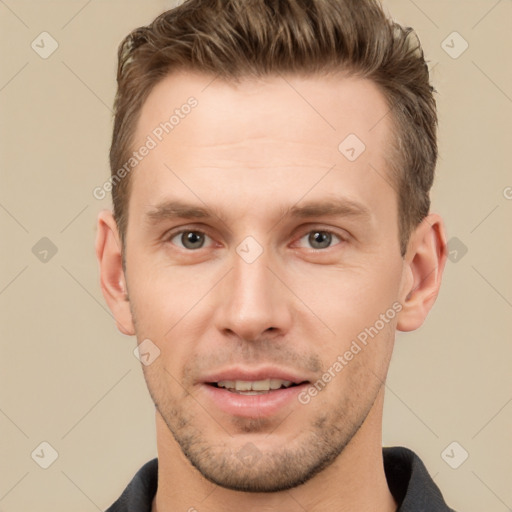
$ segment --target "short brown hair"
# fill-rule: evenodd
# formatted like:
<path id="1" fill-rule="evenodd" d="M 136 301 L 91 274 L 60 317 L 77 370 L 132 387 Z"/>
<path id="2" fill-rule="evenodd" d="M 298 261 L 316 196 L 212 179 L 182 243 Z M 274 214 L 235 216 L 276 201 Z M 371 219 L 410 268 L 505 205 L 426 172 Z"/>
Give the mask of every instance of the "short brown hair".
<path id="1" fill-rule="evenodd" d="M 110 158 L 112 178 L 128 160 L 139 116 L 145 100 L 153 88 L 163 77 L 178 69 L 196 71 L 235 81 L 243 77 L 260 77 L 280 73 L 312 74 L 340 71 L 371 80 L 378 86 L 386 99 L 393 128 L 392 158 L 388 159 L 389 175 L 398 196 L 400 247 L 403 256 L 411 232 L 429 212 L 430 204 L 429 192 L 432 185 L 437 157 L 437 118 L 434 89 L 429 82 L 429 73 L 419 41 L 411 27 L 403 27 L 388 17 L 377 0 L 187 0 L 182 4 L 161 14 L 150 25 L 134 29 L 122 42 L 118 50 L 117 92 L 115 100 L 115 116 Z M 127 177 L 114 181 L 112 189 L 114 213 L 124 250 L 131 179 Z"/>

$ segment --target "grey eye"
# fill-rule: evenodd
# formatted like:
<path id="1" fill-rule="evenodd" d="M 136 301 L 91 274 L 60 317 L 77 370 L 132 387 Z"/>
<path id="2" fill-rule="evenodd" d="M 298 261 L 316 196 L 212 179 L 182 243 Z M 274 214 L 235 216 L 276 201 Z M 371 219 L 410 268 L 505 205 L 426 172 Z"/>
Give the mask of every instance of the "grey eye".
<path id="1" fill-rule="evenodd" d="M 192 250 L 202 248 L 205 243 L 205 239 L 209 238 L 206 234 L 199 231 L 190 230 L 186 230 L 176 234 L 171 238 L 171 242 L 186 249 Z M 180 243 L 173 242 L 176 238 Z"/>
<path id="2" fill-rule="evenodd" d="M 313 230 L 308 233 L 301 238 L 299 243 L 301 247 L 312 248 L 316 250 L 325 249 L 330 247 L 333 242 L 341 242 L 342 240 L 338 235 L 329 231 L 325 230 Z"/>
<path id="3" fill-rule="evenodd" d="M 318 249 L 323 249 L 330 246 L 332 239 L 332 234 L 324 231 L 314 231 L 309 234 L 308 241 L 313 248 Z"/>

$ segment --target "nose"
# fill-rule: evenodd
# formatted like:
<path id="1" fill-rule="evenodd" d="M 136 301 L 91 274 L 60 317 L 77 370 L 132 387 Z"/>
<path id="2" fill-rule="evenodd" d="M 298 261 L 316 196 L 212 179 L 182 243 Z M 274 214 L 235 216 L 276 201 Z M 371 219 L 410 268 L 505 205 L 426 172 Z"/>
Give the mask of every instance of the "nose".
<path id="1" fill-rule="evenodd" d="M 292 318 L 291 310 L 292 302 L 289 291 L 278 277 L 279 273 L 278 265 L 273 261 L 265 250 L 255 261 L 247 262 L 235 251 L 233 258 L 233 267 L 221 284 L 219 305 L 216 311 L 216 320 L 217 328 L 224 334 L 235 336 L 247 341 L 257 341 L 263 336 L 279 337 L 290 329 Z M 281 276 L 282 281 L 287 281 Z"/>

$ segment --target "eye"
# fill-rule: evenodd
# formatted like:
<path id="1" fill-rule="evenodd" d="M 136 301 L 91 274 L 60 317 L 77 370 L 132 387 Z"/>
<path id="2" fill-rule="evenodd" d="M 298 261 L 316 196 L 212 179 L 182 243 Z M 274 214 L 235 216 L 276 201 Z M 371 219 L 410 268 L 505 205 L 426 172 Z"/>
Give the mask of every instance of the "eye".
<path id="1" fill-rule="evenodd" d="M 194 250 L 202 248 L 205 244 L 206 239 L 212 240 L 211 238 L 203 232 L 196 230 L 183 230 L 173 234 L 167 239 L 172 243 L 178 246 L 188 250 Z"/>
<path id="2" fill-rule="evenodd" d="M 333 239 L 339 242 L 344 241 L 341 237 L 330 231 L 324 230 L 312 230 L 304 236 L 300 238 L 299 243 L 300 247 L 304 247 L 300 242 L 306 239 L 306 243 L 310 244 L 310 247 L 316 250 L 320 250 L 325 249 L 330 247 Z"/>

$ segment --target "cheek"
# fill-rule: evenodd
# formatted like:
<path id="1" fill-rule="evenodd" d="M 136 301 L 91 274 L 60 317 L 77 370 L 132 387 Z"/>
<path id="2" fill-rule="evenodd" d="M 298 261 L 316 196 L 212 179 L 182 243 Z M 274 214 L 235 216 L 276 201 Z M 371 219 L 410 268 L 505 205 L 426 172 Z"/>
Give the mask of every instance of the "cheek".
<path id="1" fill-rule="evenodd" d="M 392 306 L 399 296 L 401 269 L 398 264 L 379 267 L 375 262 L 371 264 L 357 267 L 332 269 L 328 271 L 320 269 L 297 281 L 297 290 L 314 313 L 324 320 L 334 331 L 341 330 L 336 334 L 341 334 L 351 327 L 365 327 L 369 322 L 373 323 Z"/>
<path id="2" fill-rule="evenodd" d="M 140 257 L 131 259 L 128 271 L 128 279 L 130 298 L 133 307 L 138 313 L 138 325 L 161 326 L 165 324 L 170 328 L 192 308 L 210 288 L 213 276 L 209 275 L 208 271 L 202 271 L 194 270 L 194 266 L 173 266 L 149 257 Z"/>
<path id="3" fill-rule="evenodd" d="M 374 264 L 357 268 L 332 270 L 324 275 L 311 275 L 302 282 L 304 296 L 310 309 L 314 313 L 307 322 L 308 337 L 314 340 L 317 350 L 321 350 L 324 368 L 330 368 L 338 361 L 337 369 L 345 375 L 353 375 L 360 364 L 367 378 L 369 368 L 376 374 L 381 375 L 391 352 L 393 344 L 397 312 L 401 305 L 397 302 L 400 278 L 400 271 L 398 264 L 385 266 L 381 269 Z M 337 359 L 341 355 L 341 362 Z"/>
<path id="4" fill-rule="evenodd" d="M 131 308 L 136 321 L 136 332 L 139 342 L 149 338 L 159 349 L 161 356 L 158 361 L 174 374 L 178 372 L 179 362 L 189 357 L 194 344 L 186 341 L 199 339 L 210 318 L 210 312 L 214 310 L 208 299 L 208 294 L 216 277 L 206 272 L 193 271 L 191 266 L 182 268 L 156 265 L 151 262 L 139 261 L 140 272 L 136 271 L 137 266 L 133 264 L 129 282 L 129 289 Z"/>
<path id="5" fill-rule="evenodd" d="M 130 306 L 135 322 L 136 333 L 139 343 L 146 339 L 149 339 L 158 346 L 162 353 L 165 349 L 166 343 L 164 341 L 172 335 L 174 327 L 185 313 L 183 309 L 183 298 L 180 303 L 179 296 L 182 294 L 177 294 L 170 292 L 164 284 L 159 280 L 154 281 L 148 278 L 143 280 L 139 278 L 134 280 L 130 283 L 129 294 Z"/>

